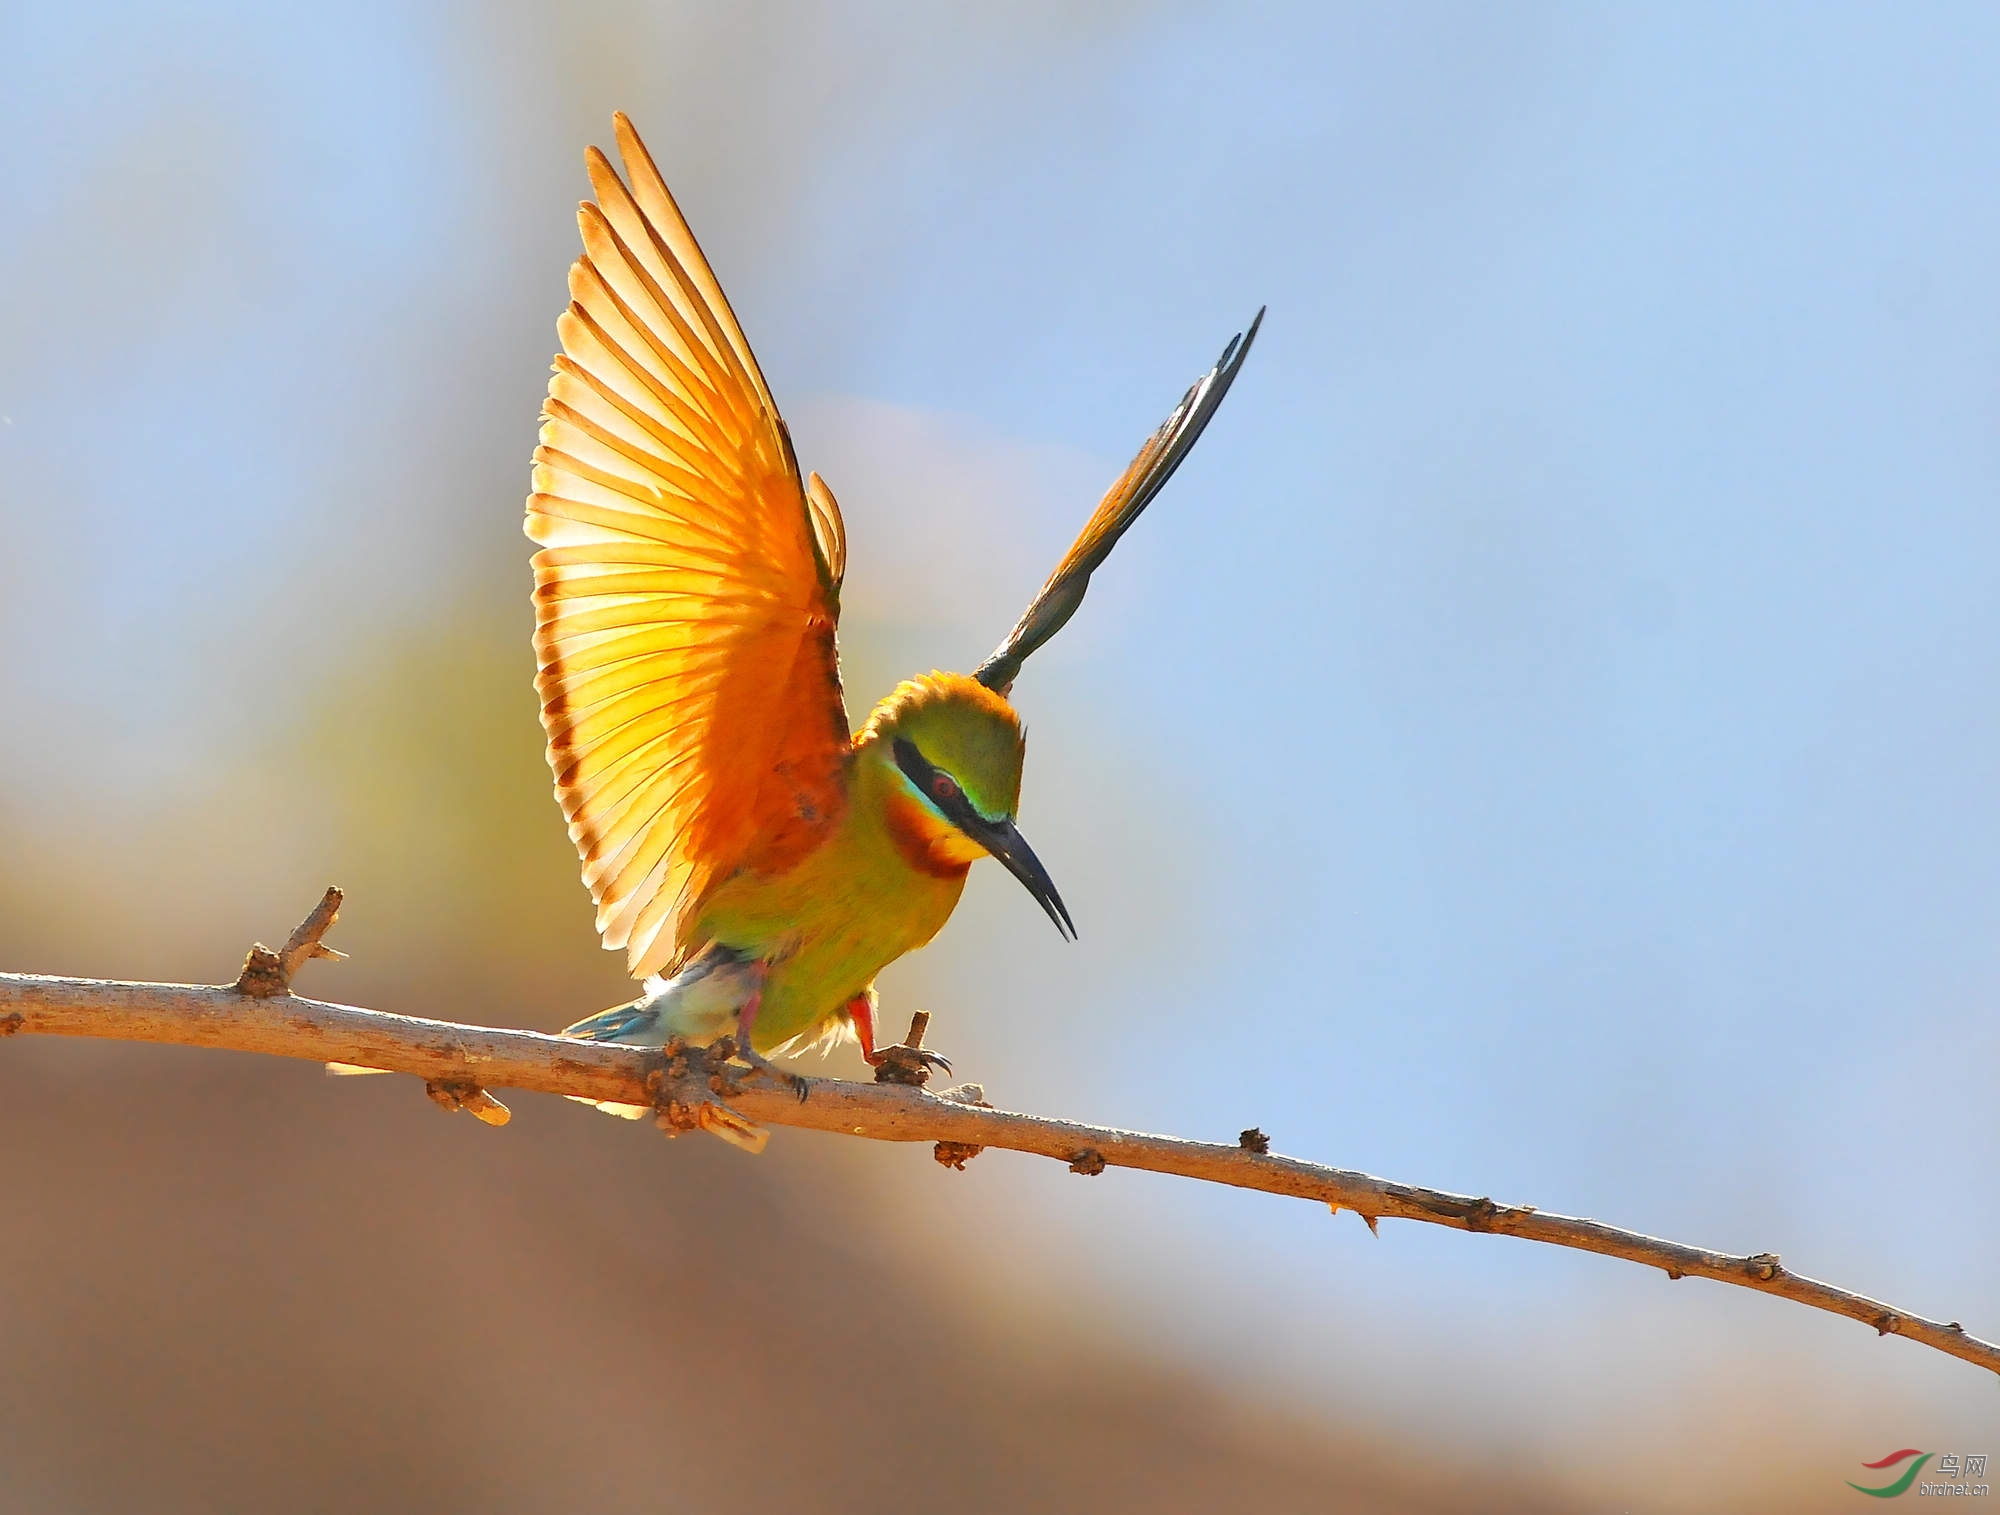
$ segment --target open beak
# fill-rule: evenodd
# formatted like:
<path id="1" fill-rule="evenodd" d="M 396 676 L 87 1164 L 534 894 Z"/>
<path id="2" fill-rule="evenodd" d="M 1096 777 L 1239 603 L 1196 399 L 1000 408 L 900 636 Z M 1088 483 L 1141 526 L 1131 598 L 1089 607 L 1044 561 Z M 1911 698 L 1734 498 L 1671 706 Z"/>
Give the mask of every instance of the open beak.
<path id="1" fill-rule="evenodd" d="M 1076 940 L 1077 933 L 1064 904 L 1046 869 L 1011 821 L 986 822 L 982 820 L 975 838 L 1017 878 L 1036 900 L 1068 940 Z"/>

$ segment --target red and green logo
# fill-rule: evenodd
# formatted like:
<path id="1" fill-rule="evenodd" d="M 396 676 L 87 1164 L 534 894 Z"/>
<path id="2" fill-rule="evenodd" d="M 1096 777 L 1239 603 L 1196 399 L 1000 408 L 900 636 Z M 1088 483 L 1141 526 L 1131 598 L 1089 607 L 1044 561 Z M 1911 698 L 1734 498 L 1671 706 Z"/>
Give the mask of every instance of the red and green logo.
<path id="1" fill-rule="evenodd" d="M 1885 1470 L 1910 1459 L 1914 1459 L 1898 1478 L 1889 1484 L 1879 1487 L 1869 1487 L 1849 1481 L 1849 1486 L 1866 1495 L 1878 1498 L 1891 1498 L 1901 1496 L 1907 1492 L 1933 1454 L 1906 1448 L 1894 1452 L 1876 1461 L 1864 1463 L 1863 1467 L 1870 1470 Z"/>

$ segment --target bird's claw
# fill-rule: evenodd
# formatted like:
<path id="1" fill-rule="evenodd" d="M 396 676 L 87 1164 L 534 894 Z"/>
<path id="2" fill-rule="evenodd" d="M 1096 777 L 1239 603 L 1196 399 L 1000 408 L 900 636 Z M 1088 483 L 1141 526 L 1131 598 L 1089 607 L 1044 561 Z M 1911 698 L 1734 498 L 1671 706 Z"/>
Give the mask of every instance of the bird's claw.
<path id="1" fill-rule="evenodd" d="M 776 1066 L 744 1041 L 726 1035 L 715 1043 L 712 1051 L 719 1052 L 712 1065 L 713 1071 L 727 1075 L 730 1070 L 725 1066 L 731 1058 L 747 1067 L 751 1072 L 792 1088 L 799 1102 L 804 1103 L 809 1096 L 811 1081 L 804 1075 Z"/>
<path id="2" fill-rule="evenodd" d="M 950 1075 L 952 1065 L 946 1057 L 927 1049 L 900 1044 L 893 1044 L 880 1050 L 873 1059 L 876 1082 L 922 1087 L 927 1081 L 933 1069 Z"/>

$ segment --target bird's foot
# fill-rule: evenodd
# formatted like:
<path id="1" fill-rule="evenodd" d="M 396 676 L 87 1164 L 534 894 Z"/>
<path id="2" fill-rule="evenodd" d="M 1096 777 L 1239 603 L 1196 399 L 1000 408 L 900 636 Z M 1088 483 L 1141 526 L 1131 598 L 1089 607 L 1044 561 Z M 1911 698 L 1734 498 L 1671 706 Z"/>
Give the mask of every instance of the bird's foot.
<path id="1" fill-rule="evenodd" d="M 743 1004 L 737 1014 L 736 1035 L 719 1038 L 711 1050 L 712 1056 L 726 1061 L 732 1055 L 755 1072 L 772 1081 L 790 1085 L 801 1104 L 807 1099 L 811 1082 L 804 1076 L 776 1066 L 755 1050 L 752 1032 L 761 1006 L 762 968 L 758 973 L 758 987 Z M 720 1072 L 715 1063 L 711 1061 L 711 1069 Z"/>
<path id="2" fill-rule="evenodd" d="M 711 1071 L 725 1078 L 738 1072 L 729 1066 L 731 1060 L 748 1067 L 751 1072 L 775 1082 L 789 1086 L 802 1104 L 808 1098 L 811 1082 L 806 1076 L 775 1065 L 752 1047 L 746 1038 L 724 1036 L 711 1047 Z"/>
<path id="3" fill-rule="evenodd" d="M 948 1059 L 921 1046 L 930 1018 L 928 1012 L 917 1011 L 913 1016 L 909 1032 L 903 1042 L 876 1050 L 864 1042 L 863 1057 L 874 1068 L 876 1082 L 924 1087 L 933 1069 L 949 1074 L 952 1067 Z"/>
<path id="4" fill-rule="evenodd" d="M 934 1070 L 950 1075 L 952 1065 L 947 1058 L 931 1050 L 900 1044 L 893 1044 L 875 1053 L 867 1059 L 874 1066 L 876 1082 L 923 1087 Z"/>

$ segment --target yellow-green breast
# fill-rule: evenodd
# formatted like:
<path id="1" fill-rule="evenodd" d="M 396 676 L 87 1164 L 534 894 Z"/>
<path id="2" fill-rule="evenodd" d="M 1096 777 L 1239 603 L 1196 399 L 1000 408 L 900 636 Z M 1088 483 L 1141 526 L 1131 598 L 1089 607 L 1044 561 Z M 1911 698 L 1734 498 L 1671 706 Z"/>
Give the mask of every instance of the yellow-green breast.
<path id="1" fill-rule="evenodd" d="M 847 774 L 850 803 L 825 843 L 781 875 L 739 874 L 718 887 L 700 913 L 698 934 L 768 963 L 753 1039 L 760 1052 L 813 1032 L 869 986 L 885 965 L 930 941 L 948 920 L 961 895 L 970 864 L 985 852 L 915 795 L 892 760 L 891 741 L 906 732 L 953 766 L 970 794 L 985 792 L 995 809 L 1011 812 L 1017 799 L 1022 749 L 1018 719 L 1002 699 L 959 675 L 934 674 L 902 685 L 879 706 L 855 742 Z"/>

